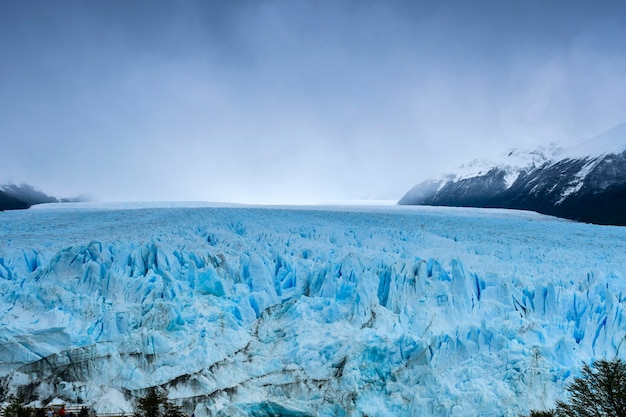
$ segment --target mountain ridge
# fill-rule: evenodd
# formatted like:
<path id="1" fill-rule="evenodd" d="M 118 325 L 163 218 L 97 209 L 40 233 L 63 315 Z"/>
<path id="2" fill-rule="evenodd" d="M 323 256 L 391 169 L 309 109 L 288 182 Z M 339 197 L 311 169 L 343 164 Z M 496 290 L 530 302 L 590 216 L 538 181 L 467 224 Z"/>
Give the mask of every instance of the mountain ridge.
<path id="1" fill-rule="evenodd" d="M 530 210 L 545 214 L 582 222 L 609 225 L 626 225 L 626 122 L 588 141 L 567 151 L 555 145 L 529 152 L 511 151 L 501 163 L 483 163 L 476 161 L 472 163 L 482 169 L 473 171 L 466 166 L 461 166 L 456 174 L 450 174 L 440 179 L 433 179 L 421 182 L 406 193 L 399 201 L 398 205 L 424 205 L 497 208 Z"/>
<path id="2" fill-rule="evenodd" d="M 9 210 L 27 209 L 34 205 L 47 203 L 76 202 L 83 201 L 83 198 L 79 197 L 73 198 L 58 198 L 49 195 L 31 185 L 23 183 L 19 185 L 15 184 L 0 184 L 0 211 Z"/>

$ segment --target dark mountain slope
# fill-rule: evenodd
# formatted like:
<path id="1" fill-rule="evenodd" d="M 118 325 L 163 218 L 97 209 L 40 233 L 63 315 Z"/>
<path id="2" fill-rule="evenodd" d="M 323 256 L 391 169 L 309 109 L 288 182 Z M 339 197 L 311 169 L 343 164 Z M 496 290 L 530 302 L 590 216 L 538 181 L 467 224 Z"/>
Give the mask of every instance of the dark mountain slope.
<path id="1" fill-rule="evenodd" d="M 431 205 L 523 209 L 583 222 L 612 225 L 626 225 L 626 151 L 614 151 L 620 148 L 620 143 L 626 143 L 626 123 L 611 130 L 569 153 L 538 164 L 516 167 L 504 164 L 496 164 L 473 175 L 449 176 L 440 180 L 429 180 L 415 186 L 398 202 L 402 205 Z M 581 155 L 581 149 L 591 150 L 588 155 Z M 513 176 L 515 181 L 506 181 Z"/>
<path id="2" fill-rule="evenodd" d="M 26 209 L 35 204 L 58 202 L 59 200 L 40 191 L 29 185 L 24 184 L 20 185 L 6 185 L 0 186 L 0 210 Z"/>

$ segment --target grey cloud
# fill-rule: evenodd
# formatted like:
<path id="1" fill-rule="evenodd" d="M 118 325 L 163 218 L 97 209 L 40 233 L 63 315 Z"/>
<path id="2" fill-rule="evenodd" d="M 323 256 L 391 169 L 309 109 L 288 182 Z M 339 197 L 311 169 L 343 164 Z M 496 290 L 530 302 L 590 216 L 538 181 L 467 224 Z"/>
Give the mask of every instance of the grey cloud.
<path id="1" fill-rule="evenodd" d="M 582 140 L 625 120 L 626 92 L 625 7 L 619 2 L 546 1 L 406 2 L 343 1 L 339 2 L 59 2 L 4 4 L 0 19 L 0 66 L 0 110 L 5 116 L 0 128 L 6 163 L 0 175 L 32 178 L 40 187 L 65 193 L 90 192 L 103 199 L 174 199 L 260 201 L 313 201 L 356 198 L 398 198 L 415 183 L 475 157 L 492 156 L 513 146 L 531 146 L 560 139 L 570 143 Z"/>

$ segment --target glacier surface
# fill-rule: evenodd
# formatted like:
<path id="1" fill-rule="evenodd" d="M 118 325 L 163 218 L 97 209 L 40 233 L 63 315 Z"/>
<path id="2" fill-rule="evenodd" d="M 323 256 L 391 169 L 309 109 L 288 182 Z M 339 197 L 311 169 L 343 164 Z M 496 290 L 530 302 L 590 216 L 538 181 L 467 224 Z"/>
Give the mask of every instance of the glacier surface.
<path id="1" fill-rule="evenodd" d="M 81 204 L 73 205 L 46 205 L 23 211 L 0 213 L 0 395 L 17 394 L 44 401 L 56 398 L 92 405 L 99 413 L 130 411 L 131 400 L 153 385 L 167 388 L 171 397 L 198 416 L 508 416 L 552 406 L 585 361 L 624 355 L 626 288 L 626 229 L 576 223 L 522 211 L 418 207 L 126 207 Z"/>

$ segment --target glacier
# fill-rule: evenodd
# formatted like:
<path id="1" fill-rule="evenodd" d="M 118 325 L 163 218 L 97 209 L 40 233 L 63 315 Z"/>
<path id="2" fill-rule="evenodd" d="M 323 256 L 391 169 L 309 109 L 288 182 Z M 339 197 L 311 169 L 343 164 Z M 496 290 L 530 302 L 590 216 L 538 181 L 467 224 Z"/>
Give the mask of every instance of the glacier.
<path id="1" fill-rule="evenodd" d="M 19 395 L 44 403 L 58 397 L 69 403 L 87 403 L 99 413 L 131 412 L 133 398 L 143 395 L 148 387 L 161 386 L 189 413 L 205 416 L 511 416 L 554 405 L 585 361 L 624 355 L 622 344 L 626 336 L 626 228 L 577 223 L 525 211 L 418 206 L 360 207 L 266 207 L 190 204 L 186 205 L 48 204 L 26 210 L 0 213 L 0 396 Z"/>

